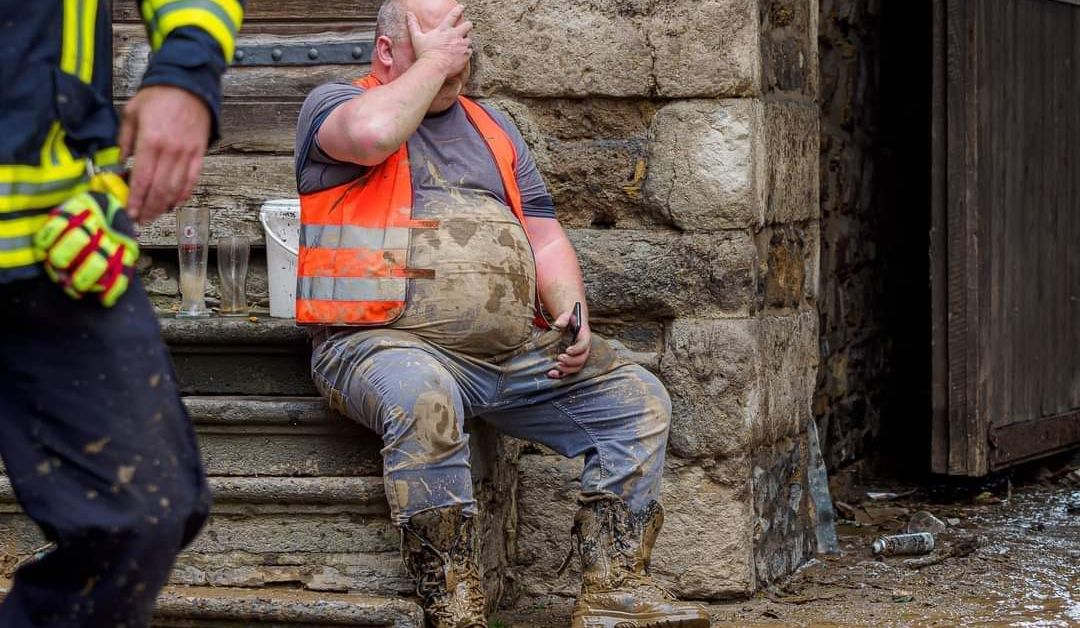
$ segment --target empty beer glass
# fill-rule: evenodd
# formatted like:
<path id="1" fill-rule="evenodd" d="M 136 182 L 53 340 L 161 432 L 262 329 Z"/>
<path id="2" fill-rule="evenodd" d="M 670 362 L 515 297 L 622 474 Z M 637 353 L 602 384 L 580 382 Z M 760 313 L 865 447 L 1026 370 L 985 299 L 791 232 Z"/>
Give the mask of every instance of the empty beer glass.
<path id="1" fill-rule="evenodd" d="M 244 238 L 234 237 L 227 237 L 217 240 L 217 256 L 218 272 L 221 286 L 220 290 L 221 302 L 219 313 L 224 316 L 244 316 L 248 314 L 249 310 L 246 298 L 246 282 L 250 251 L 250 242 Z"/>
<path id="2" fill-rule="evenodd" d="M 205 303 L 205 293 L 209 236 L 209 225 L 210 209 L 205 207 L 184 207 L 176 210 L 180 274 L 180 284 L 182 301 L 177 317 L 197 317 L 208 316 L 210 312 Z"/>

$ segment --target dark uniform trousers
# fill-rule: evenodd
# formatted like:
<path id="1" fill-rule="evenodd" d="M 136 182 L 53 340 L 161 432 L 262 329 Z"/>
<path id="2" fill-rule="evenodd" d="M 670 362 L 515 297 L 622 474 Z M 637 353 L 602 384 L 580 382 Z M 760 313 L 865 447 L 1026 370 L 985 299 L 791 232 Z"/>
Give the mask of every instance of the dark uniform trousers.
<path id="1" fill-rule="evenodd" d="M 0 454 L 19 503 L 55 546 L 17 571 L 0 610 L 0 627 L 49 626 L 146 626 L 157 594 L 167 579 L 177 553 L 192 540 L 206 519 L 210 498 L 191 423 L 179 399 L 173 369 L 149 300 L 137 280 L 114 308 L 106 309 L 92 299 L 73 301 L 46 277 L 0 283 Z"/>

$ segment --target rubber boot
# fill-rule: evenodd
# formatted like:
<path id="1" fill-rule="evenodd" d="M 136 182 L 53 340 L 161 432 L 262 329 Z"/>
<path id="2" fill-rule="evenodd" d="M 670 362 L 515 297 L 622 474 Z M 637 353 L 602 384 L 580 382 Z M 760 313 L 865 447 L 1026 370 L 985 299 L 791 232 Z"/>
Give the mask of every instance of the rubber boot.
<path id="1" fill-rule="evenodd" d="M 460 505 L 426 511 L 414 516 L 402 528 L 402 556 L 407 572 L 415 580 L 418 594 L 422 601 L 429 624 L 433 628 L 486 628 L 485 603 L 477 557 L 477 545 L 475 519 L 463 515 Z"/>
<path id="2" fill-rule="evenodd" d="M 584 505 L 577 514 L 572 533 L 582 567 L 582 586 L 573 611 L 572 628 L 709 628 L 711 621 L 703 605 L 678 601 L 674 594 L 654 582 L 648 573 L 652 549 L 663 523 L 663 509 L 654 501 L 641 515 L 633 515 L 622 499 L 610 498 Z"/>

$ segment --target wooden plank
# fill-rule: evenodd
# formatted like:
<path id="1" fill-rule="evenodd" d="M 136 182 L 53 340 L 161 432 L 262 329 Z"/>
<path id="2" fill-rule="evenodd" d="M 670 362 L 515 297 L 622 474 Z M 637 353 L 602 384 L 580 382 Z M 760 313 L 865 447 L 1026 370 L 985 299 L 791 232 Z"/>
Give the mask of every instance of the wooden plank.
<path id="1" fill-rule="evenodd" d="M 240 102 L 226 102 L 222 110 L 222 137 L 218 144 L 212 149 L 212 153 L 236 152 L 241 153 L 266 153 L 291 155 L 294 149 L 295 129 L 301 105 L 299 102 L 276 102 L 262 103 Z"/>
<path id="2" fill-rule="evenodd" d="M 374 22 L 382 0 L 246 0 L 245 23 L 260 21 L 302 20 L 311 21 L 341 21 L 352 20 Z M 113 0 L 113 21 L 135 23 L 141 21 L 136 0 Z"/>
<path id="3" fill-rule="evenodd" d="M 991 468 L 995 470 L 1018 463 L 1074 448 L 1080 446 L 1080 411 L 1073 411 L 1060 415 L 991 428 L 990 439 L 994 446 L 991 456 Z"/>
<path id="4" fill-rule="evenodd" d="M 1069 406 L 1076 408 L 1080 406 L 1080 352 L 1075 348 L 1080 347 L 1080 218 L 1074 209 L 1080 206 L 1080 182 L 1076 176 L 1068 177 L 1071 188 L 1071 194 L 1064 211 L 1069 220 L 1070 244 L 1067 248 L 1067 262 L 1065 270 L 1068 276 L 1068 289 L 1070 309 L 1069 322 L 1071 333 L 1065 336 L 1070 350 L 1071 363 Z M 1080 11 L 1075 11 L 1072 21 L 1073 30 L 1071 40 L 1073 44 L 1071 57 L 1074 61 L 1072 65 L 1075 70 L 1080 59 Z M 1076 141 L 1069 144 L 1071 158 L 1065 166 L 1073 173 L 1080 167 L 1080 147 Z M 1074 81 L 1070 83 L 1072 90 L 1069 100 L 1074 103 L 1080 102 L 1080 81 Z M 1076 135 L 1080 137 L 1080 110 L 1074 107 L 1071 119 L 1076 128 Z"/>
<path id="5" fill-rule="evenodd" d="M 311 89 L 326 82 L 357 77 L 366 74 L 370 66 L 366 64 L 351 65 L 319 65 L 295 67 L 253 67 L 233 66 L 226 74 L 223 80 L 225 98 L 241 100 L 302 101 Z M 149 47 L 139 26 L 119 26 L 114 29 L 114 97 L 118 99 L 129 98 L 137 89 L 147 65 Z M 240 46 L 271 43 L 317 43 L 325 41 L 372 41 L 374 32 L 369 29 L 350 28 L 343 30 L 325 30 L 322 25 L 296 24 L 292 25 L 273 25 L 274 32 L 246 31 L 239 39 Z"/>
<path id="6" fill-rule="evenodd" d="M 251 239 L 259 245 L 264 241 L 258 217 L 258 210 L 267 199 L 280 198 L 297 198 L 292 157 L 286 156 L 211 155 L 206 158 L 203 175 L 189 204 L 209 207 L 211 211 L 211 237 L 235 235 Z M 175 246 L 175 213 L 169 213 L 141 230 L 139 240 L 142 246 L 169 248 Z"/>
<path id="7" fill-rule="evenodd" d="M 975 379 L 971 384 L 973 422 L 970 417 L 973 433 L 968 435 L 976 456 L 980 456 L 978 450 L 985 447 L 986 433 L 981 425 L 989 423 L 993 395 L 994 349 L 992 330 L 990 323 L 991 284 L 990 261 L 993 257 L 992 243 L 994 222 L 993 169 L 998 163 L 994 140 L 1000 137 L 1000 132 L 987 126 L 993 115 L 994 77 L 989 74 L 994 66 L 996 46 L 991 41 L 997 34 L 995 15 L 998 3 L 972 2 L 971 17 L 975 38 L 972 52 L 971 85 L 974 98 L 971 109 L 971 146 L 974 176 L 968 183 L 974 190 L 974 196 L 968 209 L 970 218 L 968 239 L 971 247 L 969 273 L 970 293 L 975 296 L 969 303 L 971 314 L 969 344 Z M 977 459 L 974 466 L 981 466 Z"/>
<path id="8" fill-rule="evenodd" d="M 977 422 L 972 391 L 976 374 L 972 346 L 973 333 L 968 330 L 974 323 L 971 249 L 973 243 L 968 236 L 971 228 L 970 212 L 975 192 L 972 185 L 975 155 L 970 124 L 974 98 L 970 65 L 973 61 L 971 6 L 969 0 L 947 0 L 946 8 L 949 91 L 947 95 L 947 124 L 949 132 L 948 169 L 948 213 L 947 228 L 949 235 L 948 266 L 948 321 L 949 403 L 950 440 L 949 453 L 949 473 L 959 475 L 977 474 L 978 451 L 977 440 Z"/>
<path id="9" fill-rule="evenodd" d="M 947 247 L 947 212 L 948 194 L 946 177 L 948 148 L 946 95 L 948 90 L 946 20 L 946 0 L 936 0 L 933 4 L 933 73 L 931 127 L 931 213 L 930 255 L 932 320 L 931 325 L 932 410 L 931 467 L 933 472 L 943 474 L 949 472 L 949 402 L 947 282 L 948 278 Z"/>

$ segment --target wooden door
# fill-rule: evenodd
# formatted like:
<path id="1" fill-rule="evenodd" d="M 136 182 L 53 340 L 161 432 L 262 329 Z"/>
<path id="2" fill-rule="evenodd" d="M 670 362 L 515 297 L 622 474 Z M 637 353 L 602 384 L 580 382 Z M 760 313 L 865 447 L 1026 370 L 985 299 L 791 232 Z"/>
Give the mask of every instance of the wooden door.
<path id="1" fill-rule="evenodd" d="M 931 262 L 933 286 L 933 471 L 941 473 L 973 476 L 1080 445 L 1080 0 L 934 0 L 933 191 Z"/>

